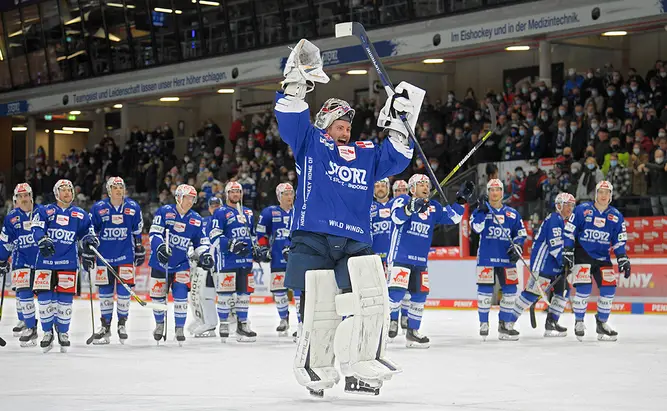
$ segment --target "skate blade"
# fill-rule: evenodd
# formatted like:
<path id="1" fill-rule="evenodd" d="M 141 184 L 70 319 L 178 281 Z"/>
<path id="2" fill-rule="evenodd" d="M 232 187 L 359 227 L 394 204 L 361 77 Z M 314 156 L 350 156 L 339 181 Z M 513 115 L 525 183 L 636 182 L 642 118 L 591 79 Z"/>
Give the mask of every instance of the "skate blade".
<path id="1" fill-rule="evenodd" d="M 582 336 L 575 335 L 577 340 L 580 342 L 583 342 L 584 338 L 583 334 Z"/>
<path id="2" fill-rule="evenodd" d="M 42 347 L 42 352 L 45 354 L 53 349 L 53 343 L 52 343 L 47 347 Z"/>
<path id="3" fill-rule="evenodd" d="M 613 342 L 617 341 L 617 336 L 610 336 L 603 334 L 598 334 L 597 339 L 599 340 L 597 341 Z"/>
<path id="4" fill-rule="evenodd" d="M 409 348 L 422 349 L 426 349 L 430 348 L 430 342 L 428 343 L 420 343 L 411 341 L 407 341 L 406 343 L 406 347 Z"/>
<path id="5" fill-rule="evenodd" d="M 544 336 L 544 337 L 549 338 L 554 338 L 565 337 L 567 336 L 567 332 L 549 331 L 545 331 Z"/>
<path id="6" fill-rule="evenodd" d="M 319 398 L 323 398 L 324 396 L 324 390 L 315 390 L 308 388 L 307 389 L 309 394 L 314 397 Z"/>
<path id="7" fill-rule="evenodd" d="M 376 390 L 368 391 L 348 390 L 344 390 L 345 393 L 350 394 L 356 395 L 373 396 L 378 396 L 379 394 L 379 389 L 374 389 Z"/>
<path id="8" fill-rule="evenodd" d="M 205 338 L 216 337 L 217 334 L 215 330 L 211 330 L 207 331 L 199 333 L 193 335 L 195 339 L 196 338 Z"/>
<path id="9" fill-rule="evenodd" d="M 251 343 L 256 342 L 256 337 L 244 337 L 237 335 L 237 339 L 236 337 L 237 342 L 244 343 Z"/>
<path id="10" fill-rule="evenodd" d="M 126 340 L 128 339 L 126 338 L 119 338 L 119 343 L 122 345 L 124 345 Z"/>
<path id="11" fill-rule="evenodd" d="M 93 345 L 106 345 L 110 344 L 110 340 L 106 339 L 102 339 L 100 340 L 93 340 Z"/>
<path id="12" fill-rule="evenodd" d="M 60 346 L 60 352 L 63 353 L 67 353 L 69 348 L 70 347 L 64 346 Z"/>
<path id="13" fill-rule="evenodd" d="M 480 338 L 481 336 L 483 342 L 485 342 L 487 340 L 488 336 L 489 335 L 480 335 Z"/>
<path id="14" fill-rule="evenodd" d="M 20 347 L 26 348 L 27 347 L 33 347 L 37 345 L 37 342 L 34 340 L 30 340 L 32 341 L 24 342 L 20 342 Z"/>
<path id="15" fill-rule="evenodd" d="M 500 341 L 517 341 L 519 340 L 519 336 L 510 336 L 499 334 L 499 336 L 498 337 Z"/>
<path id="16" fill-rule="evenodd" d="M 279 337 L 288 337 L 289 335 L 289 331 L 279 331 L 278 334 Z"/>

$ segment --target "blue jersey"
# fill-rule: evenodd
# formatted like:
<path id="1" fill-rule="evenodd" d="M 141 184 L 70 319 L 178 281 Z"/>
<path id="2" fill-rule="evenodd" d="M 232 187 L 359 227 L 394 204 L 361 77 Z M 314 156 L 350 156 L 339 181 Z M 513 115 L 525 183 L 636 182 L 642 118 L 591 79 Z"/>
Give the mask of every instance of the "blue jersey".
<path id="1" fill-rule="evenodd" d="M 256 231 L 260 242 L 264 241 L 271 246 L 271 269 L 286 269 L 287 262 L 283 257 L 282 251 L 284 247 L 289 246 L 290 242 L 289 236 L 291 223 L 293 214 L 293 209 L 286 211 L 277 205 L 267 207 L 262 211 L 258 220 Z"/>
<path id="2" fill-rule="evenodd" d="M 2 230 L 0 233 L 0 261 L 7 261 L 11 253 L 12 261 L 12 269 L 29 268 L 34 268 L 37 257 L 38 249 L 33 237 L 31 226 L 32 213 L 27 213 L 17 207 L 9 212 L 5 218 Z M 34 213 L 40 206 L 35 205 Z"/>
<path id="3" fill-rule="evenodd" d="M 100 242 L 98 250 L 103 257 L 112 265 L 133 264 L 134 260 L 134 251 L 135 241 L 141 244 L 141 234 L 143 227 L 143 220 L 141 210 L 138 204 L 130 198 L 126 198 L 121 206 L 117 208 L 111 204 L 108 198 L 95 203 L 90 210 L 90 216 L 92 227 Z M 103 263 L 98 260 L 99 265 Z"/>
<path id="4" fill-rule="evenodd" d="M 89 214 L 77 206 L 71 206 L 63 209 L 55 204 L 51 204 L 34 210 L 31 227 L 34 240 L 36 244 L 46 235 L 54 242 L 55 254 L 47 259 L 38 253 L 35 268 L 39 269 L 62 270 L 78 270 L 79 260 L 77 241 L 82 239 L 86 235 L 90 233 L 91 225 Z"/>
<path id="5" fill-rule="evenodd" d="M 471 218 L 471 226 L 474 231 L 480 235 L 480 240 L 477 255 L 477 266 L 503 267 L 507 268 L 516 266 L 509 259 L 508 252 L 513 240 L 515 244 L 519 245 L 523 247 L 527 234 L 521 217 L 517 211 L 510 207 L 504 205 L 498 209 L 492 208 L 487 214 L 477 209 L 473 211 Z M 494 220 L 493 215 L 494 213 L 496 217 Z"/>
<path id="6" fill-rule="evenodd" d="M 626 249 L 627 235 L 622 214 L 616 208 L 609 206 L 605 211 L 601 212 L 591 203 L 586 203 L 576 206 L 569 220 L 565 225 L 564 240 L 565 247 L 574 247 L 578 243 L 592 259 L 610 263 L 610 247 L 616 256 L 627 254 Z"/>
<path id="7" fill-rule="evenodd" d="M 427 212 L 407 216 L 403 207 L 410 201 L 410 196 L 405 194 L 395 198 L 392 204 L 391 217 L 394 224 L 391 240 L 390 255 L 388 259 L 391 264 L 399 263 L 420 266 L 426 266 L 429 251 L 432 243 L 433 229 L 437 223 L 447 225 L 458 224 L 461 220 L 465 208 L 456 202 L 453 206 L 443 206 L 435 200 L 431 200 Z"/>
<path id="8" fill-rule="evenodd" d="M 307 103 L 299 99 L 284 96 L 280 91 L 276 97 L 275 112 L 281 137 L 293 150 L 298 174 L 298 188 L 296 192 L 294 220 L 292 231 L 300 230 L 349 238 L 371 245 L 371 222 L 369 217 L 375 182 L 389 176 L 401 173 L 409 164 L 412 158 L 412 140 L 409 148 L 391 138 L 386 139 L 379 147 L 370 142 L 360 141 L 350 145 L 337 147 L 332 137 L 310 124 L 310 113 Z"/>
<path id="9" fill-rule="evenodd" d="M 204 233 L 201 215 L 191 209 L 182 216 L 178 211 L 175 204 L 161 206 L 155 213 L 150 230 L 151 254 L 149 266 L 164 273 L 165 267 L 161 265 L 157 258 L 157 247 L 164 242 L 167 229 L 169 233 L 169 247 L 172 254 L 168 263 L 169 274 L 190 269 L 187 253 L 190 246 L 194 248 L 196 255 L 209 251 L 210 245 L 209 239 Z"/>
<path id="10" fill-rule="evenodd" d="M 562 251 L 564 246 L 563 233 L 565 222 L 559 213 L 553 212 L 542 223 L 535 236 L 531 253 L 531 271 L 537 273 L 543 273 L 549 275 L 554 275 L 561 274 L 563 270 L 563 266 Z"/>
<path id="11" fill-rule="evenodd" d="M 218 273 L 224 269 L 229 269 L 246 267 L 252 267 L 252 255 L 244 256 L 240 256 L 228 251 L 228 245 L 230 240 L 235 239 L 246 242 L 251 248 L 254 234 L 253 225 L 253 212 L 249 208 L 243 207 L 243 214 L 241 215 L 236 207 L 223 206 L 215 211 L 211 225 L 210 238 L 213 245 L 219 251 L 215 257 L 215 261 Z"/>
<path id="12" fill-rule="evenodd" d="M 373 252 L 379 255 L 384 263 L 386 262 L 389 252 L 392 226 L 391 213 L 392 199 L 383 204 L 377 201 L 374 201 L 371 206 L 371 224 L 372 246 Z"/>

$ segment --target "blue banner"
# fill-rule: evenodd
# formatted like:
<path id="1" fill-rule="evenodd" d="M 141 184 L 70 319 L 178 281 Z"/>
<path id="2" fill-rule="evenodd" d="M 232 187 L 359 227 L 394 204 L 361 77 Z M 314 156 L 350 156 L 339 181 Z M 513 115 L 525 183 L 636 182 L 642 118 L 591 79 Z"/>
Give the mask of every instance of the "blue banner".
<path id="1" fill-rule="evenodd" d="M 0 117 L 16 115 L 28 112 L 28 100 L 22 100 L 8 103 L 0 104 Z"/>
<path id="2" fill-rule="evenodd" d="M 323 51 L 321 52 L 323 64 L 324 67 L 354 63 L 367 60 L 366 54 L 361 45 L 355 45 L 341 48 Z M 396 54 L 396 42 L 385 40 L 373 43 L 376 50 L 380 58 L 388 57 Z M 288 59 L 288 57 L 281 58 L 280 69 L 283 70 Z"/>

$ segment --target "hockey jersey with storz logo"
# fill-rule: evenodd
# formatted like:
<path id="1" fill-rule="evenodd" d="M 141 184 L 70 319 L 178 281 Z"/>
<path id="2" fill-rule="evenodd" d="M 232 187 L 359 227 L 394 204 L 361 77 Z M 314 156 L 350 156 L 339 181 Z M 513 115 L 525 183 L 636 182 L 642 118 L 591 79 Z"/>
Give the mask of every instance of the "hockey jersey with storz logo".
<path id="1" fill-rule="evenodd" d="M 477 266 L 503 267 L 507 268 L 516 266 L 509 259 L 508 252 L 513 240 L 515 244 L 522 247 L 526 239 L 527 235 L 523 222 L 518 212 L 512 208 L 504 205 L 498 209 L 491 208 L 489 212 L 484 212 L 477 209 L 473 211 L 471 218 L 471 226 L 474 231 L 480 235 L 479 245 L 477 255 Z"/>
<path id="2" fill-rule="evenodd" d="M 100 242 L 99 252 L 111 265 L 133 264 L 134 258 L 134 249 L 135 241 L 141 242 L 141 234 L 143 227 L 143 221 L 140 206 L 134 201 L 127 197 L 119 208 L 115 208 L 108 198 L 95 203 L 91 209 L 90 216 L 93 229 Z M 99 266 L 103 263 L 98 261 Z"/>
<path id="3" fill-rule="evenodd" d="M 553 212 L 542 223 L 535 236 L 531 253 L 531 272 L 555 275 L 562 273 L 563 269 L 562 251 L 564 246 L 563 233 L 565 222 L 560 214 Z"/>
<path id="4" fill-rule="evenodd" d="M 386 262 L 389 252 L 392 228 L 391 209 L 393 200 L 390 200 L 384 204 L 377 201 L 374 201 L 371 206 L 372 248 L 374 252 L 380 256 L 383 262 Z"/>
<path id="5" fill-rule="evenodd" d="M 240 256 L 228 251 L 229 243 L 232 239 L 247 242 L 249 250 L 252 250 L 252 237 L 254 236 L 253 223 L 253 211 L 243 206 L 243 214 L 241 215 L 237 209 L 232 207 L 224 206 L 215 211 L 209 233 L 211 241 L 218 251 L 218 255 L 214 257 L 217 270 L 230 269 L 252 266 L 253 258 L 251 253 L 246 256 Z"/>
<path id="6" fill-rule="evenodd" d="M 38 248 L 33 238 L 31 226 L 32 213 L 26 213 L 18 207 L 9 212 L 5 218 L 4 223 L 0 237 L 0 261 L 7 261 L 11 254 L 12 260 L 12 269 L 15 270 L 21 268 L 34 268 L 37 258 Z M 42 206 L 36 205 L 33 213 Z"/>
<path id="7" fill-rule="evenodd" d="M 601 213 L 592 203 L 586 203 L 576 206 L 569 220 L 565 225 L 564 236 L 565 247 L 574 248 L 576 244 L 580 245 L 591 258 L 599 261 L 610 262 L 610 248 L 613 249 L 615 256 L 626 255 L 627 234 L 622 214 L 615 208 L 610 206 Z"/>
<path id="8" fill-rule="evenodd" d="M 283 257 L 282 251 L 284 247 L 289 246 L 290 242 L 290 229 L 293 212 L 293 208 L 288 211 L 286 211 L 279 206 L 269 206 L 262 211 L 257 224 L 256 231 L 260 241 L 264 241 L 271 246 L 271 269 L 286 269 L 287 262 Z"/>
<path id="9" fill-rule="evenodd" d="M 40 269 L 63 270 L 78 270 L 79 260 L 77 242 L 90 232 L 90 215 L 78 206 L 71 206 L 64 209 L 54 204 L 52 204 L 39 208 L 34 212 L 31 226 L 34 240 L 36 244 L 46 235 L 54 242 L 55 254 L 45 259 L 39 252 L 35 268 Z"/>

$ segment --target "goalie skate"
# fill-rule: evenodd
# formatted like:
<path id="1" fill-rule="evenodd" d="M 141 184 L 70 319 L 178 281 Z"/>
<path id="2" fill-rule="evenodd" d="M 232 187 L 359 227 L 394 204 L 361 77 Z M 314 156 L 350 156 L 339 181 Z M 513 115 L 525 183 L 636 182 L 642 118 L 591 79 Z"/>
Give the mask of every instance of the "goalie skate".
<path id="1" fill-rule="evenodd" d="M 382 386 L 382 381 L 375 381 L 371 382 L 362 380 L 352 376 L 346 376 L 345 379 L 345 386 L 344 391 L 351 394 L 372 395 L 379 395 L 380 391 L 380 387 Z"/>

